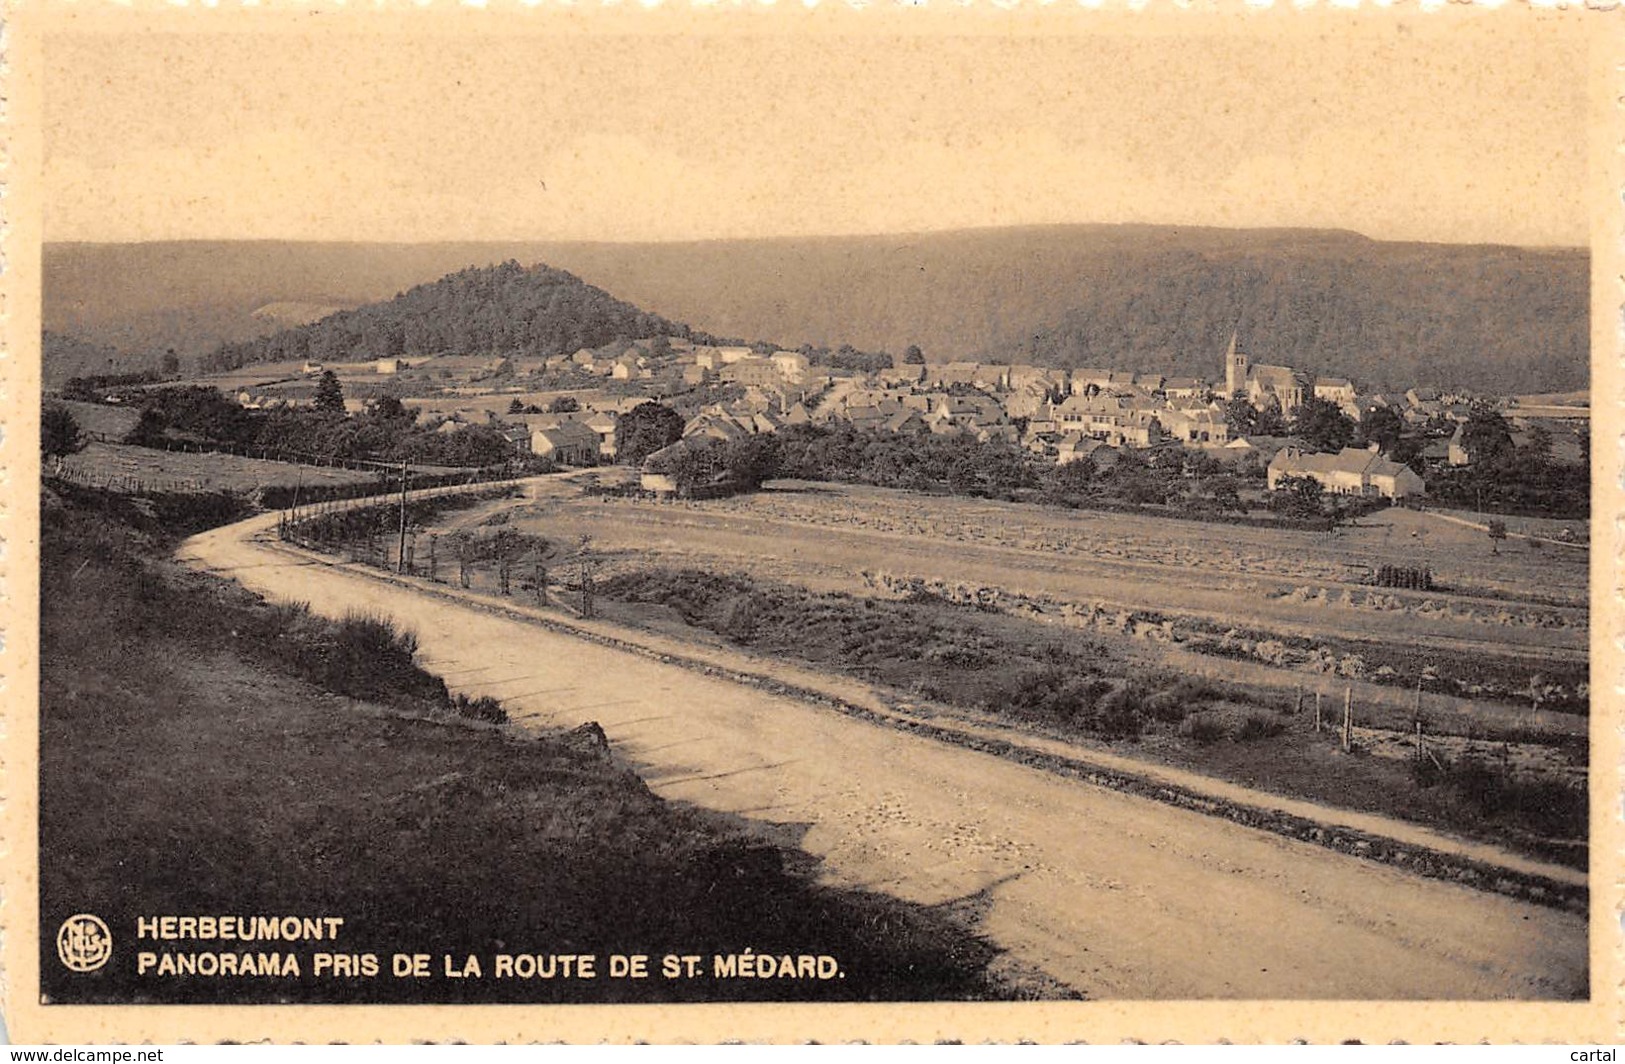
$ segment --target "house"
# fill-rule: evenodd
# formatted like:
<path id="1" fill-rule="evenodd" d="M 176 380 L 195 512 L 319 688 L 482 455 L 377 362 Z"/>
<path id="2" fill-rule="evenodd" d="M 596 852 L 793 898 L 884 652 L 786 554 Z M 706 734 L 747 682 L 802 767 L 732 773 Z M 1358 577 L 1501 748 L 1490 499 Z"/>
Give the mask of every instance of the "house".
<path id="1" fill-rule="evenodd" d="M 752 433 L 736 419 L 720 409 L 712 408 L 698 414 L 685 425 L 682 438 L 705 437 L 726 441 L 738 440 Z"/>
<path id="2" fill-rule="evenodd" d="M 1423 479 L 1408 467 L 1383 458 L 1373 445 L 1370 449 L 1346 448 L 1335 454 L 1307 453 L 1296 447 L 1283 447 L 1272 459 L 1267 469 L 1267 482 L 1270 490 L 1276 490 L 1282 480 L 1288 477 L 1306 477 L 1320 483 L 1327 492 L 1333 494 L 1396 499 L 1425 494 Z"/>
<path id="3" fill-rule="evenodd" d="M 1315 379 L 1314 394 L 1316 398 L 1327 400 L 1338 404 L 1353 403 L 1356 398 L 1356 390 L 1351 381 L 1341 378 L 1324 377 Z"/>
<path id="4" fill-rule="evenodd" d="M 1205 408 L 1195 409 L 1166 409 L 1157 413 L 1162 428 L 1169 436 L 1183 444 L 1208 444 L 1229 442 L 1229 424 L 1221 413 Z"/>
<path id="5" fill-rule="evenodd" d="M 1170 400 L 1202 399 L 1207 395 L 1208 389 L 1206 382 L 1196 378 L 1182 377 L 1180 378 L 1168 378 L 1163 381 L 1161 390 L 1164 396 Z"/>
<path id="6" fill-rule="evenodd" d="M 378 359 L 375 364 L 376 373 L 384 375 L 393 375 L 408 367 L 404 359 L 392 357 Z"/>
<path id="7" fill-rule="evenodd" d="M 1447 445 L 1446 457 L 1449 465 L 1458 467 L 1470 465 L 1471 457 L 1464 443 L 1465 424 L 1459 424 Z"/>
<path id="8" fill-rule="evenodd" d="M 533 428 L 530 435 L 530 448 L 533 453 L 551 459 L 559 464 L 572 465 L 590 464 L 598 459 L 599 451 L 599 435 L 591 428 L 579 421 L 565 421 L 552 428 Z"/>
<path id="9" fill-rule="evenodd" d="M 1064 436 L 1056 446 L 1056 461 L 1059 466 L 1082 460 L 1089 460 L 1099 469 L 1115 463 L 1119 453 L 1102 441 L 1075 433 Z"/>
<path id="10" fill-rule="evenodd" d="M 1419 459 L 1430 466 L 1437 466 L 1450 464 L 1451 450 L 1449 441 L 1434 438 L 1424 445 L 1418 453 Z"/>
<path id="11" fill-rule="evenodd" d="M 783 379 L 793 384 L 802 383 L 806 378 L 810 363 L 806 356 L 798 352 L 780 350 L 771 355 L 769 360 Z"/>
<path id="12" fill-rule="evenodd" d="M 684 384 L 691 386 L 698 386 L 709 382 L 713 377 L 713 370 L 703 365 L 695 364 L 684 366 L 682 376 Z"/>
<path id="13" fill-rule="evenodd" d="M 778 385 L 783 379 L 777 364 L 766 358 L 755 356 L 748 356 L 724 363 L 720 373 L 721 379 L 749 386 L 762 387 L 770 387 Z"/>
<path id="14" fill-rule="evenodd" d="M 1012 392 L 1019 392 L 1031 388 L 1045 395 L 1053 388 L 1066 390 L 1069 380 L 1069 374 L 1064 370 L 1049 369 L 1022 364 L 1015 364 L 1007 368 L 1005 387 Z"/>
<path id="15" fill-rule="evenodd" d="M 899 387 L 920 384 L 926 377 L 926 366 L 922 364 L 906 364 L 884 369 L 879 372 L 878 377 L 886 385 Z"/>
<path id="16" fill-rule="evenodd" d="M 850 406 L 846 411 L 846 418 L 855 429 L 875 431 L 885 427 L 887 420 L 886 416 L 874 405 Z"/>
<path id="17" fill-rule="evenodd" d="M 989 387 L 1003 378 L 1002 367 L 992 366 L 983 366 L 975 362 L 958 361 L 928 367 L 925 379 L 932 384 L 939 387 L 946 387 L 956 384 Z"/>
<path id="18" fill-rule="evenodd" d="M 582 422 L 597 435 L 599 454 L 607 458 L 613 459 L 617 449 L 618 418 L 613 414 L 608 412 L 596 412 Z"/>
<path id="19" fill-rule="evenodd" d="M 756 356 L 750 347 L 725 347 L 707 346 L 695 348 L 694 355 L 695 364 L 714 370 L 719 370 L 723 367 Z"/>
<path id="20" fill-rule="evenodd" d="M 887 420 L 885 427 L 887 431 L 895 435 L 922 435 L 929 434 L 930 428 L 917 411 L 907 409 L 903 409 Z"/>
<path id="21" fill-rule="evenodd" d="M 1163 434 L 1159 419 L 1154 415 L 1140 411 L 1134 411 L 1119 421 L 1103 438 L 1111 445 L 1144 448 L 1156 446 L 1162 442 Z"/>

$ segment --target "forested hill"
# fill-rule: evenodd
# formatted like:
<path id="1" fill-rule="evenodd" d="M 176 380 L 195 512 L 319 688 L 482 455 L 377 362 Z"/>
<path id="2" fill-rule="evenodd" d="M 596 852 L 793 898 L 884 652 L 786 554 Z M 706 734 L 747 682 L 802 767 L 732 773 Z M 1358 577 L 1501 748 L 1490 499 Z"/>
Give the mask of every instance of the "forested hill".
<path id="1" fill-rule="evenodd" d="M 1459 386 L 1486 391 L 1565 391 L 1587 386 L 1589 253 L 1583 248 L 1542 249 L 1387 242 L 1332 230 L 1248 230 L 1142 225 L 1066 225 L 912 234 L 641 244 L 574 243 L 358 244 L 243 242 L 108 245 L 62 244 L 45 247 L 44 323 L 51 329 L 134 352 L 176 349 L 186 361 L 276 328 L 254 312 L 279 301 L 334 305 L 371 303 L 466 266 L 504 261 L 546 262 L 641 308 L 721 337 L 899 353 L 917 343 L 930 361 L 1002 357 L 1214 376 L 1231 329 L 1238 324 L 1255 358 L 1379 383 Z"/>
<path id="2" fill-rule="evenodd" d="M 159 369 L 159 360 L 155 358 L 139 358 L 131 357 L 111 347 L 44 330 L 42 334 L 41 364 L 43 383 L 48 387 L 58 387 L 70 378 L 102 375 L 135 373 Z"/>
<path id="3" fill-rule="evenodd" d="M 1073 305 L 1058 317 L 1022 336 L 1005 335 L 986 352 L 997 359 L 1066 367 L 1095 366 L 1214 378 L 1222 371 L 1221 355 L 1234 328 L 1254 361 L 1281 364 L 1327 375 L 1356 378 L 1384 389 L 1428 385 L 1504 393 L 1583 389 L 1589 380 L 1588 256 L 1582 251 L 1381 243 L 1352 239 L 1300 243 L 1290 249 L 1237 247 L 1204 251 L 1146 248 L 1079 271 Z"/>
<path id="4" fill-rule="evenodd" d="M 466 269 L 407 291 L 390 300 L 332 314 L 320 320 L 260 338 L 224 344 L 202 360 L 205 371 L 229 369 L 256 362 L 309 359 L 320 362 L 435 355 L 440 353 L 549 356 L 657 334 L 689 335 L 689 329 L 617 299 L 569 273 L 543 265 L 527 267 L 511 260 L 500 265 Z"/>

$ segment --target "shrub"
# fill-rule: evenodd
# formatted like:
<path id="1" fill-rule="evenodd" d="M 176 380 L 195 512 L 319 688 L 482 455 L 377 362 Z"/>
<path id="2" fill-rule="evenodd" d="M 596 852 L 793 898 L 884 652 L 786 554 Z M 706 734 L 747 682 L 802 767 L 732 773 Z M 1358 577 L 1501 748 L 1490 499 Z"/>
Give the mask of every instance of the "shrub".
<path id="1" fill-rule="evenodd" d="M 1197 714 L 1189 717 L 1183 722 L 1179 730 L 1181 736 L 1203 745 L 1211 744 L 1225 737 L 1227 729 L 1223 722 L 1215 717 L 1204 714 Z"/>
<path id="2" fill-rule="evenodd" d="M 463 694 L 457 694 L 452 700 L 452 708 L 457 715 L 466 718 L 496 724 L 506 723 L 508 719 L 507 711 L 498 700 L 489 696 L 479 696 L 472 699 Z"/>
<path id="3" fill-rule="evenodd" d="M 1221 697 L 1221 693 L 1210 681 L 1197 677 L 1181 677 L 1168 686 L 1156 691 L 1145 700 L 1145 710 L 1151 718 L 1164 723 L 1181 723 L 1198 707 Z"/>
<path id="4" fill-rule="evenodd" d="M 309 630 L 313 623 L 308 603 L 301 601 L 275 602 L 269 605 L 264 621 L 267 635 L 273 639 L 298 639 Z"/>
<path id="5" fill-rule="evenodd" d="M 1284 732 L 1285 724 L 1281 720 L 1258 714 L 1249 714 L 1237 729 L 1234 736 L 1237 741 L 1250 741 L 1278 736 Z"/>
<path id="6" fill-rule="evenodd" d="M 398 628 L 392 620 L 381 615 L 351 612 L 334 625 L 330 635 L 305 652 L 313 677 L 324 687 L 353 698 L 390 702 L 403 698 L 427 698 L 443 706 L 449 701 L 443 681 L 416 666 L 417 637 L 413 631 Z"/>
<path id="7" fill-rule="evenodd" d="M 720 602 L 717 609 L 718 619 L 714 629 L 731 641 L 748 644 L 756 638 L 763 610 L 756 595 L 750 591 L 728 597 Z"/>
<path id="8" fill-rule="evenodd" d="M 1143 729 L 1146 719 L 1145 703 L 1148 699 L 1143 688 L 1133 680 L 1125 681 L 1098 700 L 1086 718 L 1086 725 L 1091 731 L 1104 736 L 1116 738 L 1128 738 L 1137 737 Z"/>
<path id="9" fill-rule="evenodd" d="M 1585 837 L 1587 831 L 1589 811 L 1588 789 L 1583 780 L 1575 783 L 1559 779 L 1524 776 L 1505 766 L 1497 766 L 1472 753 L 1457 759 L 1435 763 L 1429 757 L 1412 762 L 1412 777 L 1422 787 L 1444 786 L 1459 796 L 1480 816 L 1508 821 L 1542 834 L 1573 838 Z"/>

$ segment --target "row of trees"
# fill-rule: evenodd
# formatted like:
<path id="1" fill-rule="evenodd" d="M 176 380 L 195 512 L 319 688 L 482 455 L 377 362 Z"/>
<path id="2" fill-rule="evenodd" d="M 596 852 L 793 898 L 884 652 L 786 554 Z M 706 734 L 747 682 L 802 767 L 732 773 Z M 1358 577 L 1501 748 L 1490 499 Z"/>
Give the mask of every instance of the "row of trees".
<path id="1" fill-rule="evenodd" d="M 347 459 L 371 458 L 460 467 L 497 466 L 526 456 L 498 430 L 489 426 L 471 425 L 452 433 L 439 433 L 417 424 L 416 411 L 387 395 L 373 402 L 362 416 L 347 416 L 337 380 L 328 374 L 319 383 L 313 408 L 281 407 L 263 411 L 247 410 L 216 390 L 202 385 L 156 389 L 141 393 L 140 418 L 125 440 L 142 446 L 161 446 L 171 439 L 190 439 L 228 447 Z"/>
<path id="2" fill-rule="evenodd" d="M 998 498 L 1024 498 L 1061 505 L 1162 506 L 1177 504 L 1188 511 L 1218 514 L 1247 512 L 1242 492 L 1262 485 L 1263 469 L 1257 462 L 1230 466 L 1200 452 L 1183 449 L 1114 452 L 1114 463 L 1101 469 L 1087 458 L 1058 466 L 1004 441 L 979 442 L 968 436 L 891 436 L 840 426 L 801 425 L 730 441 L 691 439 L 648 465 L 651 471 L 670 475 L 684 489 L 726 484 L 736 490 L 750 490 L 776 477 L 867 484 L 892 488 Z M 641 433 L 651 430 L 659 414 L 641 407 L 629 414 Z M 681 435 L 680 418 L 666 421 L 667 434 L 649 439 L 664 446 Z M 635 452 L 622 452 L 623 461 L 642 462 Z"/>
<path id="3" fill-rule="evenodd" d="M 1429 472 L 1427 484 L 1430 497 L 1436 502 L 1474 510 L 1565 518 L 1586 518 L 1590 512 L 1589 435 L 1580 435 L 1581 463 L 1560 462 L 1554 458 L 1554 440 L 1549 430 L 1537 425 L 1529 430 L 1522 444 L 1517 443 L 1503 415 L 1486 405 L 1477 405 L 1463 425 L 1461 443 L 1470 462 L 1465 466 L 1445 468 Z"/>

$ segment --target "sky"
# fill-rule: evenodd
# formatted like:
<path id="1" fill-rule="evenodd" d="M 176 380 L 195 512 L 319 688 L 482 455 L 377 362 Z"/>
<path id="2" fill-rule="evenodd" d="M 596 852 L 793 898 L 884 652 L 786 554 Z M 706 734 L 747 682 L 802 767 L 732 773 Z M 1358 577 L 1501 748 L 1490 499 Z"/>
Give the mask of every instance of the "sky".
<path id="1" fill-rule="evenodd" d="M 921 33 L 731 33 L 691 35 L 541 32 L 352 34 L 344 27 L 276 33 L 71 32 L 49 36 L 44 57 L 46 232 L 47 240 L 266 239 L 347 240 L 666 240 L 919 231 L 1036 223 L 1146 222 L 1190 225 L 1339 227 L 1386 239 L 1572 246 L 1586 243 L 1586 42 L 1572 19 L 1462 20 L 1447 31 L 1390 18 L 1280 36 L 1230 21 L 1207 32 Z"/>

